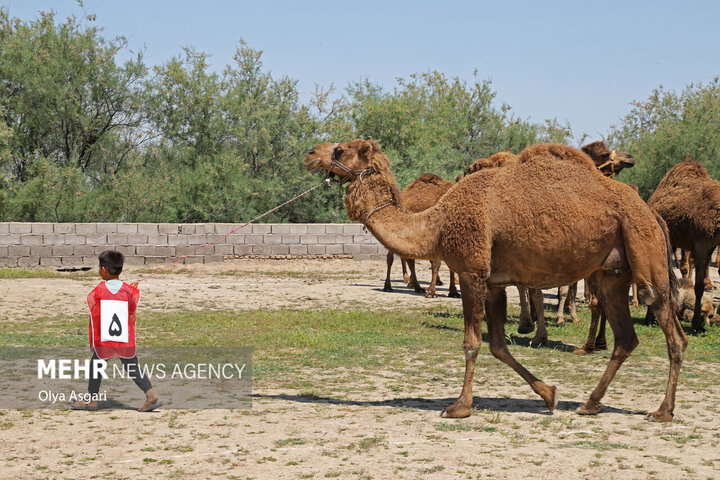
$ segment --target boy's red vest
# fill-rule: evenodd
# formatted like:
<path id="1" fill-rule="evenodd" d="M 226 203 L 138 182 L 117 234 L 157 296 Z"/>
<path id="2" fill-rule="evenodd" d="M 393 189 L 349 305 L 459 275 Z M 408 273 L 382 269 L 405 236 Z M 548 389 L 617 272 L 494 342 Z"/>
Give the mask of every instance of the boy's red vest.
<path id="1" fill-rule="evenodd" d="M 87 297 L 87 303 L 90 310 L 90 321 L 89 330 L 90 346 L 99 358 L 105 359 L 116 356 L 126 358 L 132 358 L 135 354 L 135 313 L 140 297 L 139 290 L 125 283 L 116 294 L 112 294 L 103 281 Z"/>

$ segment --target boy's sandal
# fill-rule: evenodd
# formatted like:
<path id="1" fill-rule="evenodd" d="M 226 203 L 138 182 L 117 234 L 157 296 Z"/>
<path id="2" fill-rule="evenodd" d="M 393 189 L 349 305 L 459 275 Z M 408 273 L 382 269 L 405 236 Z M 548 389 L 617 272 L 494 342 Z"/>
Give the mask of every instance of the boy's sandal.
<path id="1" fill-rule="evenodd" d="M 159 401 L 157 401 L 153 403 L 148 403 L 146 402 L 142 407 L 138 408 L 139 413 L 140 412 L 151 412 L 165 404 L 164 403 Z"/>
<path id="2" fill-rule="evenodd" d="M 75 402 L 70 404 L 70 408 L 73 410 L 81 410 L 94 411 L 98 410 L 98 406 L 90 406 L 89 403 L 85 402 L 81 400 L 79 400 Z"/>

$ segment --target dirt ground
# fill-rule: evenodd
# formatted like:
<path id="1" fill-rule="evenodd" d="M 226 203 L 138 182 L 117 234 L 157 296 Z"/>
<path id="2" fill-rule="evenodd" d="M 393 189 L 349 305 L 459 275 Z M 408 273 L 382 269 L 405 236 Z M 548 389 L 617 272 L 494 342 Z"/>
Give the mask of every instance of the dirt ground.
<path id="1" fill-rule="evenodd" d="M 461 351 L 458 345 L 458 361 L 447 364 L 448 378 L 422 377 L 411 382 L 391 370 L 356 376 L 353 372 L 297 372 L 327 386 L 327 390 L 312 394 L 284 387 L 282 378 L 254 382 L 252 410 L 162 410 L 146 415 L 127 409 L 80 412 L 65 410 L 0 410 L 0 471 L 3 478 L 375 478 L 536 478 L 720 478 L 720 385 L 716 383 L 699 388 L 680 383 L 674 424 L 656 424 L 645 421 L 642 413 L 656 409 L 663 396 L 668 359 L 637 359 L 622 367 L 623 382 L 612 384 L 604 403 L 609 406 L 597 417 L 581 417 L 574 412 L 600 377 L 607 361 L 588 360 L 589 380 L 579 385 L 569 381 L 563 364 L 551 365 L 544 379 L 560 388 L 561 400 L 553 416 L 516 374 L 483 351 L 477 367 L 473 417 L 458 421 L 440 419 L 439 412 L 454 401 L 459 392 L 462 372 Z M 404 287 L 397 272 L 393 277 L 396 293 L 382 293 L 385 262 L 340 260 L 276 261 L 233 260 L 219 264 L 186 266 L 142 282 L 142 311 L 353 308 L 390 309 L 414 308 L 423 303 L 459 308 L 460 300 L 447 298 L 447 283 L 439 289 L 439 298 L 427 299 Z M 90 275 L 70 278 L 0 280 L 0 322 L 85 313 L 84 295 L 99 282 Z M 686 362 L 682 368 L 698 377 L 717 374 L 717 366 Z M 131 282 L 149 273 L 128 268 L 122 279 Z M 331 393 L 339 384 L 355 386 L 339 399 Z M 420 280 L 429 280 L 429 265 L 420 261 Z M 513 351 L 519 359 L 535 354 L 533 350 Z M 516 290 L 509 288 L 510 302 L 517 302 Z M 416 363 L 422 373 L 421 359 L 407 359 Z M 445 267 L 441 279 L 449 279 Z"/>

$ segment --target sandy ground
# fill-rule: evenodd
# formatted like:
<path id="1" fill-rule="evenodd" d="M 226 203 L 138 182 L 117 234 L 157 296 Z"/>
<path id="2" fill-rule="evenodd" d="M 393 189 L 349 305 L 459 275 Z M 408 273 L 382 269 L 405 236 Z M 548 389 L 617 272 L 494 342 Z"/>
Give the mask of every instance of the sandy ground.
<path id="1" fill-rule="evenodd" d="M 0 476 L 4 478 L 322 478 L 624 478 L 720 478 L 720 382 L 680 383 L 674 424 L 656 424 L 645 421 L 641 413 L 658 408 L 666 382 L 667 359 L 630 359 L 603 400 L 608 407 L 597 417 L 581 417 L 574 413 L 601 375 L 608 357 L 587 358 L 588 380 L 572 385 L 562 364 L 550 365 L 543 379 L 561 388 L 561 402 L 552 416 L 524 382 L 484 350 L 477 367 L 473 417 L 455 422 L 439 418 L 439 411 L 453 402 L 459 392 L 462 370 L 460 349 L 456 361 L 448 363 L 446 379 L 422 375 L 422 359 L 408 359 L 408 367 L 419 373 L 412 381 L 391 370 L 361 376 L 350 372 L 297 372 L 326 387 L 311 393 L 284 387 L 282 378 L 255 382 L 252 410 L 165 410 L 143 415 L 125 408 L 82 413 L 63 410 L 0 410 Z M 381 292 L 385 262 L 236 260 L 213 265 L 188 266 L 141 283 L 143 310 L 236 310 L 262 308 L 351 308 L 394 309 L 430 304 L 458 308 L 459 300 L 446 298 L 447 284 L 439 289 L 439 298 L 427 299 L 406 289 L 395 274 L 395 294 Z M 86 312 L 83 298 L 97 282 L 95 276 L 76 278 L 0 280 L 0 322 Z M 683 368 L 697 379 L 718 378 L 717 366 L 686 363 Z M 149 273 L 130 269 L 123 276 L 128 282 Z M 421 262 L 419 276 L 426 283 L 430 276 L 426 262 Z M 533 349 L 514 349 L 518 359 L 535 354 Z M 509 289 L 511 301 L 516 301 L 515 289 Z"/>

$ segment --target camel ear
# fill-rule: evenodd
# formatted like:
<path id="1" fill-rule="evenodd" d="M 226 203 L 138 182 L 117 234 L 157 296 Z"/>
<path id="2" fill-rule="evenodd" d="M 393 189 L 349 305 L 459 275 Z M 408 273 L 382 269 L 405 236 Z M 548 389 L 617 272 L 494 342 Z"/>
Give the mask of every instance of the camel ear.
<path id="1" fill-rule="evenodd" d="M 375 143 L 375 142 L 371 140 L 369 141 L 364 141 L 359 149 L 359 153 L 365 156 L 368 156 L 373 152 Z"/>

